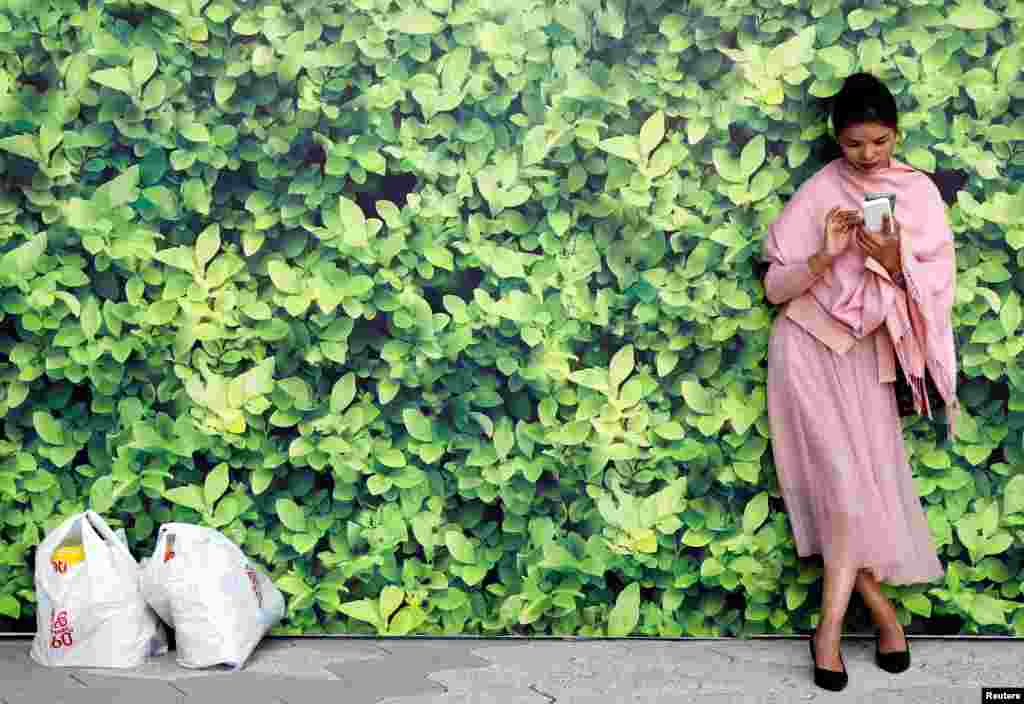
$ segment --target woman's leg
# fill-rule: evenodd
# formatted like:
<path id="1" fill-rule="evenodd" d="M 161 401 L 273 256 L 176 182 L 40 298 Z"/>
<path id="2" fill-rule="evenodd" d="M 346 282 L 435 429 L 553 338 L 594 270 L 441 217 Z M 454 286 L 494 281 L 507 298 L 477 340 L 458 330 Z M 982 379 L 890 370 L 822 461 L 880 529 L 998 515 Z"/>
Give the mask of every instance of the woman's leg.
<path id="1" fill-rule="evenodd" d="M 855 587 L 870 610 L 874 621 L 879 628 L 880 634 L 879 650 L 884 653 L 906 649 L 906 643 L 902 626 L 898 620 L 896 611 L 892 604 L 882 592 L 878 580 L 865 568 L 858 571 L 855 583 Z"/>
<path id="2" fill-rule="evenodd" d="M 827 563 L 825 569 L 821 615 L 817 630 L 818 638 L 815 644 L 817 665 L 822 668 L 838 671 L 843 671 L 843 666 L 839 656 L 840 640 L 844 618 L 858 573 L 858 567 L 830 567 Z"/>

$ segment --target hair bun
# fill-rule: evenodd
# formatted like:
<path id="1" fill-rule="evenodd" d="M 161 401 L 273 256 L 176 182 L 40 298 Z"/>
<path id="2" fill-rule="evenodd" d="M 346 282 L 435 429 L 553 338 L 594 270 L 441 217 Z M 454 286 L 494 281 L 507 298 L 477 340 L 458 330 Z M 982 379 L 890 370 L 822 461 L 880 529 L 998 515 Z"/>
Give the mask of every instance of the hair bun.
<path id="1" fill-rule="evenodd" d="M 830 111 L 834 128 L 837 133 L 849 125 L 868 122 L 882 123 L 896 130 L 898 123 L 898 111 L 894 97 L 882 81 L 870 73 L 860 72 L 850 75 L 845 79 L 839 91 L 830 101 Z"/>

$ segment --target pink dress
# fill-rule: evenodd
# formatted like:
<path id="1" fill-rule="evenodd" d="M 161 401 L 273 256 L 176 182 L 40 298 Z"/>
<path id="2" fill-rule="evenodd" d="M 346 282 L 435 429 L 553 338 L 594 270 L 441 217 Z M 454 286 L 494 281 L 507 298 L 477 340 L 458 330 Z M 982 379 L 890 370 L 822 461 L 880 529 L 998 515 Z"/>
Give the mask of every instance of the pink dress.
<path id="1" fill-rule="evenodd" d="M 777 478 L 801 558 L 820 553 L 826 564 L 870 569 L 878 581 L 894 584 L 928 582 L 944 576 L 918 495 L 904 448 L 900 418 L 893 385 L 879 382 L 874 335 L 862 339 L 843 356 L 834 352 L 782 314 L 775 319 L 768 351 L 767 404 Z"/>
<path id="2" fill-rule="evenodd" d="M 768 352 L 767 405 L 776 473 L 800 557 L 821 554 L 825 564 L 870 569 L 877 580 L 891 584 L 930 582 L 944 575 L 912 475 L 905 449 L 893 383 L 880 382 L 876 335 L 885 334 L 884 326 L 861 338 L 845 353 L 835 352 L 786 315 L 779 315 L 774 322 Z M 811 288 L 817 280 L 803 257 L 774 263 L 766 281 L 770 298 L 781 302 Z M 864 268 L 864 255 L 856 250 L 846 252 L 839 269 Z"/>

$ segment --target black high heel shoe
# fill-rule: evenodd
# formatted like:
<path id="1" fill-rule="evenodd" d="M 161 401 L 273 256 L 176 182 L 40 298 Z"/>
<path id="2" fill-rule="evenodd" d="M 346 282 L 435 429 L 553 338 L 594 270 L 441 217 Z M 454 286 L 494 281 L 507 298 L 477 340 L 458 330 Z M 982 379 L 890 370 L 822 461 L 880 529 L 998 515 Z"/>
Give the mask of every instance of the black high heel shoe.
<path id="1" fill-rule="evenodd" d="M 876 634 L 876 649 L 875 656 L 876 664 L 881 668 L 891 673 L 901 673 L 909 668 L 910 662 L 909 642 L 904 632 L 904 638 L 907 648 L 901 651 L 886 653 L 880 653 L 880 632 Z"/>
<path id="2" fill-rule="evenodd" d="M 812 633 L 809 641 L 810 651 L 814 668 L 814 683 L 820 687 L 832 691 L 840 691 L 848 684 L 848 675 L 841 651 L 840 654 L 840 659 L 843 666 L 843 671 L 839 672 L 818 667 L 815 654 L 815 650 L 816 628 Z"/>

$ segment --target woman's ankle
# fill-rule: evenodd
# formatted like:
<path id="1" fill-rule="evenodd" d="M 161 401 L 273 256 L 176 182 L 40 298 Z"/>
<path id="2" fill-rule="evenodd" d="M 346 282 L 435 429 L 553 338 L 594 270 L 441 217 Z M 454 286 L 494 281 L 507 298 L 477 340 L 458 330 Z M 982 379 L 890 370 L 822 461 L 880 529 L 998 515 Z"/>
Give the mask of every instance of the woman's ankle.
<path id="1" fill-rule="evenodd" d="M 820 641 L 831 640 L 840 640 L 842 633 L 842 624 L 831 624 L 824 622 L 820 622 L 816 628 L 816 632 Z"/>

